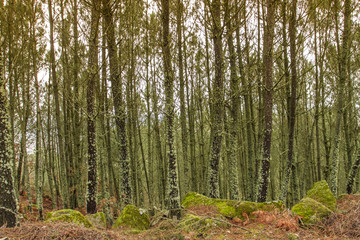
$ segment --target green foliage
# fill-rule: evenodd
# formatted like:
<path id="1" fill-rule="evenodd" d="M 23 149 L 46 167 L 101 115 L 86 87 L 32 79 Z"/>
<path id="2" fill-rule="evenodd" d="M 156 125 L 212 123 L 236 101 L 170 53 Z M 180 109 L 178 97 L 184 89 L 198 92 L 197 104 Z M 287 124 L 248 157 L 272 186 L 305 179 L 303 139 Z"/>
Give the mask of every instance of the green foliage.
<path id="1" fill-rule="evenodd" d="M 323 181 L 316 182 L 312 188 L 307 192 L 307 197 L 311 198 L 319 202 L 324 205 L 328 208 L 333 211 L 335 211 L 336 207 L 336 199 L 332 192 L 331 191 L 326 181 L 325 180 L 321 180 Z"/>
<path id="2" fill-rule="evenodd" d="M 83 226 L 89 228 L 93 228 L 93 224 L 84 216 L 79 212 L 71 209 L 65 209 L 61 210 L 47 213 L 46 220 L 45 222 L 56 222 L 61 221 L 63 222 L 74 223 L 80 226 Z"/>
<path id="3" fill-rule="evenodd" d="M 139 210 L 138 208 L 132 205 L 127 205 L 121 213 L 120 215 L 113 226 L 113 228 L 118 228 L 123 226 L 128 227 L 135 229 L 142 230 L 148 229 L 150 225 L 150 220 L 148 214 Z"/>
<path id="4" fill-rule="evenodd" d="M 292 208 L 292 211 L 303 217 L 303 222 L 306 224 L 314 224 L 320 221 L 324 218 L 328 216 L 332 213 L 332 211 L 324 205 L 315 200 L 308 197 L 302 199 L 299 203 Z"/>

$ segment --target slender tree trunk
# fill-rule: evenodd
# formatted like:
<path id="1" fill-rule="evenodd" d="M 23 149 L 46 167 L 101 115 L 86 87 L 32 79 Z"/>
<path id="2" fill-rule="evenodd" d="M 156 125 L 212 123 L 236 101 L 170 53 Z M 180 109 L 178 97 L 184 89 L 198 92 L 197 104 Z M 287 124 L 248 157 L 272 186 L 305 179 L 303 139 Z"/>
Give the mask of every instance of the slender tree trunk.
<path id="1" fill-rule="evenodd" d="M 275 16 L 276 0 L 266 0 L 267 7 L 266 24 L 264 31 L 264 64 L 264 88 L 263 92 L 264 96 L 264 109 L 265 119 L 264 126 L 263 149 L 263 153 L 261 170 L 259 183 L 259 187 L 258 198 L 257 197 L 258 202 L 265 202 L 267 197 L 268 184 L 269 180 L 270 163 L 271 149 L 272 125 L 273 97 L 273 42 L 274 34 Z"/>
<path id="2" fill-rule="evenodd" d="M 222 139 L 224 107 L 224 92 L 223 73 L 222 38 L 221 13 L 221 0 L 213 0 L 211 4 L 211 9 L 213 26 L 212 27 L 214 47 L 215 59 L 215 76 L 213 86 L 213 97 L 212 101 L 213 103 L 212 136 L 211 143 L 212 141 L 211 150 L 208 178 L 209 196 L 212 198 L 219 198 L 219 164 L 221 149 Z"/>
<path id="3" fill-rule="evenodd" d="M 35 164 L 35 184 L 36 198 L 36 202 L 38 206 L 39 219 L 43 221 L 43 196 L 42 198 L 43 192 L 43 185 L 42 187 L 43 181 L 43 165 L 40 153 L 41 151 L 41 136 L 40 125 L 41 121 L 40 116 L 40 95 L 38 79 L 37 74 L 38 69 L 37 68 L 37 55 L 36 51 L 37 45 L 35 28 L 36 20 L 36 4 L 33 0 L 32 7 L 33 14 L 31 22 L 31 29 L 32 49 L 33 71 L 35 83 L 35 87 L 36 115 L 36 141 Z"/>
<path id="4" fill-rule="evenodd" d="M 61 189 L 63 201 L 64 208 L 69 208 L 69 191 L 66 170 L 66 162 L 64 149 L 63 134 L 63 129 L 61 121 L 59 92 L 58 81 L 56 71 L 55 53 L 54 42 L 54 24 L 52 8 L 52 0 L 48 0 L 49 19 L 50 27 L 50 54 L 51 70 L 53 85 L 52 83 L 55 101 L 55 112 L 56 122 L 58 130 L 58 135 L 57 133 L 58 139 L 59 149 L 61 168 L 60 166 L 61 172 Z"/>
<path id="5" fill-rule="evenodd" d="M 319 110 L 320 106 L 320 90 L 319 83 L 318 62 L 318 51 L 317 24 L 317 9 L 313 0 L 311 3 L 313 17 L 314 19 L 314 39 L 315 61 L 315 120 L 316 142 L 316 151 L 317 173 L 317 181 L 320 181 L 322 176 L 321 171 L 321 160 L 320 145 L 319 120 L 320 114 Z"/>
<path id="6" fill-rule="evenodd" d="M 289 130 L 288 153 L 288 157 L 286 170 L 285 175 L 285 179 L 281 182 L 283 183 L 282 190 L 282 199 L 286 204 L 289 183 L 290 181 L 290 175 L 293 169 L 294 155 L 293 150 L 294 152 L 294 137 L 295 131 L 296 109 L 297 85 L 297 81 L 296 48 L 296 18 L 297 0 L 292 0 L 291 5 L 291 14 L 289 26 L 290 49 L 291 65 L 290 63 L 291 73 L 291 90 L 289 111 Z"/>
<path id="7" fill-rule="evenodd" d="M 10 156 L 9 127 L 7 108 L 7 99 L 5 82 L 4 75 L 4 67 L 2 55 L 2 50 L 0 47 L 0 155 L 2 156 L 0 159 L 0 212 L 0 226 L 6 225 L 8 227 L 15 227 L 17 223 L 17 213 L 15 193 L 14 191 Z"/>
<path id="8" fill-rule="evenodd" d="M 225 19 L 227 32 L 226 36 L 228 45 L 230 68 L 230 99 L 231 103 L 230 112 L 230 122 L 229 149 L 230 153 L 229 160 L 229 181 L 230 199 L 239 200 L 238 179 L 238 167 L 237 159 L 239 159 L 238 139 L 239 131 L 239 124 L 238 120 L 239 116 L 240 99 L 239 90 L 239 82 L 236 70 L 236 58 L 233 40 L 233 28 L 230 20 L 232 16 L 230 10 L 234 6 L 229 5 L 229 0 L 225 0 Z"/>
<path id="9" fill-rule="evenodd" d="M 121 195 L 123 204 L 127 205 L 131 203 L 130 171 L 127 146 L 127 138 L 125 120 L 125 107 L 123 102 L 122 89 L 122 82 L 120 74 L 118 67 L 119 66 L 117 54 L 117 47 L 115 39 L 114 27 L 114 23 L 112 11 L 109 0 L 104 0 L 104 15 L 107 27 L 107 43 L 110 65 L 110 69 L 111 89 L 113 98 L 115 113 L 116 121 L 115 119 L 118 137 L 120 144 L 119 148 L 120 152 L 120 195 Z"/>
<path id="10" fill-rule="evenodd" d="M 151 107 L 150 103 L 151 95 L 151 87 L 149 71 L 150 67 L 150 52 L 149 37 L 150 23 L 148 17 L 149 13 L 148 12 L 148 6 L 146 9 L 146 23 L 145 52 L 146 58 L 145 62 L 146 68 L 146 90 L 145 95 L 147 115 L 147 157 L 149 177 L 149 190 L 148 194 L 149 198 L 149 203 L 151 208 L 153 207 L 152 200 L 154 197 L 155 192 L 154 191 L 154 167 L 152 150 L 151 131 Z"/>
<path id="11" fill-rule="evenodd" d="M 82 160 L 80 152 L 80 136 L 81 130 L 80 123 L 81 125 L 80 116 L 80 107 L 79 90 L 80 92 L 79 85 L 79 70 L 80 66 L 79 49 L 79 39 L 78 26 L 77 28 L 78 22 L 77 18 L 78 16 L 78 0 L 73 0 L 73 16 L 74 48 L 74 64 L 72 69 L 73 71 L 73 79 L 74 87 L 73 91 L 74 95 L 74 103 L 73 126 L 73 132 L 74 156 L 75 175 L 74 180 L 74 189 L 72 193 L 73 197 L 71 203 L 72 203 L 72 207 L 77 208 L 79 205 L 79 196 L 81 193 L 80 184 L 81 186 L 81 164 Z"/>
<path id="12" fill-rule="evenodd" d="M 190 179 L 191 181 L 190 174 L 188 156 L 188 135 L 186 117 L 185 102 L 184 79 L 183 69 L 182 36 L 182 19 L 183 5 L 182 0 L 177 0 L 177 13 L 176 17 L 177 23 L 177 38 L 178 58 L 179 74 L 180 96 L 180 120 L 181 124 L 182 154 L 183 159 L 184 183 L 184 187 L 183 192 L 187 192 L 190 185 Z"/>
<path id="13" fill-rule="evenodd" d="M 339 71 L 339 75 L 337 87 L 337 100 L 336 111 L 337 111 L 335 123 L 335 130 L 332 159 L 331 163 L 330 182 L 332 192 L 336 195 L 338 194 L 338 187 L 339 155 L 340 129 L 341 125 L 341 121 L 343 117 L 344 97 L 344 91 L 345 83 L 347 76 L 347 64 L 349 41 L 351 25 L 351 0 L 345 0 L 344 24 L 344 28 L 342 38 L 342 47 L 338 46 L 338 54 L 340 58 L 338 62 Z M 338 0 L 337 0 L 335 2 L 335 10 L 337 13 L 339 4 Z M 338 26 L 336 23 L 336 32 L 338 32 Z M 335 20 L 337 21 L 337 16 Z"/>
<path id="14" fill-rule="evenodd" d="M 180 219 L 181 215 L 180 202 L 180 198 L 178 178 L 178 170 L 177 161 L 175 153 L 174 138 L 174 116 L 175 114 L 174 109 L 173 88 L 174 76 L 171 63 L 170 43 L 171 39 L 169 31 L 169 23 L 170 19 L 169 12 L 169 0 L 162 0 L 162 13 L 163 35 L 163 50 L 164 72 L 165 82 L 164 80 L 165 90 L 165 111 L 166 125 L 168 161 L 168 166 L 169 206 L 170 213 L 169 214 L 170 218 L 176 217 L 174 218 Z"/>
<path id="15" fill-rule="evenodd" d="M 97 196 L 97 160 L 96 137 L 95 104 L 95 89 L 96 81 L 99 77 L 98 72 L 99 71 L 98 64 L 98 50 L 97 46 L 98 42 L 98 35 L 100 12 L 100 0 L 95 0 L 93 3 L 91 10 L 91 30 L 89 42 L 89 63 L 87 89 L 87 120 L 88 142 L 88 178 L 87 209 L 87 213 L 93 214 L 97 212 L 97 205 L 96 200 Z"/>

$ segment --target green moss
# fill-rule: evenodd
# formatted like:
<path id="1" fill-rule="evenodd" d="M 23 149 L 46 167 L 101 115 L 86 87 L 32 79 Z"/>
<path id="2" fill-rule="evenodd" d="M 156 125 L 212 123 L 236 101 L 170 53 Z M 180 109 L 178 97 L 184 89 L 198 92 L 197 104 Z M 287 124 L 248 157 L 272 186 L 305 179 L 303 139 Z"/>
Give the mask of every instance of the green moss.
<path id="1" fill-rule="evenodd" d="M 292 208 L 292 211 L 303 217 L 303 222 L 306 224 L 313 224 L 318 222 L 332 213 L 332 211 L 324 205 L 315 200 L 308 197 L 307 197 L 303 199 L 300 202 Z"/>
<path id="2" fill-rule="evenodd" d="M 311 198 L 319 202 L 324 205 L 328 208 L 333 211 L 335 211 L 336 207 L 336 199 L 332 192 L 331 191 L 326 181 L 325 180 L 321 180 L 323 181 L 316 182 L 312 188 L 307 192 L 307 197 Z"/>
<path id="3" fill-rule="evenodd" d="M 241 201 L 237 203 L 236 206 L 237 211 L 240 212 L 241 215 L 243 211 L 244 212 L 249 215 L 253 212 L 258 210 L 258 203 L 246 201 Z"/>
<path id="4" fill-rule="evenodd" d="M 148 229 L 150 225 L 150 221 L 149 217 L 146 212 L 141 211 L 136 207 L 132 205 L 127 205 L 121 213 L 120 215 L 113 226 L 113 228 L 118 228 L 122 226 L 129 227 L 134 229 L 143 230 Z"/>
<path id="5" fill-rule="evenodd" d="M 102 229 L 106 229 L 107 225 L 105 215 L 103 212 L 97 212 L 97 213 L 85 216 L 87 220 L 89 220 L 95 228 Z"/>
<path id="6" fill-rule="evenodd" d="M 205 206 L 213 206 L 217 208 L 219 213 L 228 218 L 232 218 L 236 216 L 243 219 L 242 213 L 244 212 L 249 215 L 253 212 L 259 210 L 267 211 L 271 211 L 277 208 L 281 209 L 283 204 L 281 201 L 264 203 L 258 203 L 246 201 L 240 201 L 221 199 L 215 199 L 209 198 L 205 196 L 194 192 L 189 192 L 185 197 L 182 204 L 185 208 L 204 205 Z"/>
<path id="7" fill-rule="evenodd" d="M 184 231 L 188 232 L 192 231 L 201 232 L 205 232 L 209 230 L 211 228 L 216 226 L 217 227 L 227 227 L 228 225 L 224 222 L 219 220 L 203 217 L 191 214 L 186 214 L 178 224 L 177 227 L 178 228 Z"/>
<path id="8" fill-rule="evenodd" d="M 47 213 L 46 220 L 46 222 L 55 222 L 59 221 L 71 223 L 75 223 L 75 224 L 89 228 L 93 228 L 93 226 L 91 222 L 83 216 L 80 212 L 70 209 L 64 209 L 62 210 L 56 211 Z"/>
<path id="9" fill-rule="evenodd" d="M 189 192 L 185 197 L 182 202 L 182 205 L 186 208 L 194 206 L 202 205 L 207 206 L 213 205 L 215 203 L 215 199 L 209 198 L 201 194 L 194 192 Z"/>

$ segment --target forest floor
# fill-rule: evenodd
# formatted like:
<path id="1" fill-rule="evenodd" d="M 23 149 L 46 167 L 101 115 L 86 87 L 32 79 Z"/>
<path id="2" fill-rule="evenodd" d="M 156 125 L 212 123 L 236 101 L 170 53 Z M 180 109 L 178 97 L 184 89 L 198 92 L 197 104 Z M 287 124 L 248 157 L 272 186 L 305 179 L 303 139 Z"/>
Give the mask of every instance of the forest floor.
<path id="1" fill-rule="evenodd" d="M 169 219 L 165 219 L 154 224 L 149 230 L 143 231 L 135 231 L 127 229 L 111 229 L 111 227 L 105 230 L 91 229 L 68 223 L 46 223 L 39 220 L 36 208 L 32 213 L 25 211 L 23 207 L 19 210 L 23 216 L 20 227 L 10 228 L 0 227 L 0 240 L 21 239 L 112 239 L 162 239 L 166 240 L 195 239 L 262 239 L 312 239 L 360 239 L 360 195 L 347 195 L 337 201 L 337 211 L 323 222 L 313 226 L 302 227 L 299 223 L 300 219 L 287 210 L 270 212 L 256 211 L 250 218 L 244 214 L 245 222 L 238 218 L 226 219 L 228 227 L 214 227 L 202 232 L 189 231 L 189 232 L 176 228 L 176 222 Z M 207 207 L 198 207 L 186 210 L 194 214 L 212 219 L 216 213 Z M 45 213 L 51 211 L 51 201 L 49 197 L 44 197 L 44 209 Z M 20 205 L 25 207 L 27 202 L 26 197 L 21 197 Z"/>

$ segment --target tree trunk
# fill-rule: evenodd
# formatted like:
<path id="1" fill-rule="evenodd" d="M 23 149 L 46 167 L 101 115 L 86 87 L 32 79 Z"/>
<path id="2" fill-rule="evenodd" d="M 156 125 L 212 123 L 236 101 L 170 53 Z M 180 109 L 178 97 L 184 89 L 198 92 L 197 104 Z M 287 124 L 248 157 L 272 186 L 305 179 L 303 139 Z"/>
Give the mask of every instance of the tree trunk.
<path id="1" fill-rule="evenodd" d="M 295 131 L 296 109 L 297 85 L 297 81 L 296 48 L 296 16 L 297 0 L 292 0 L 291 5 L 291 15 L 289 25 L 290 50 L 291 64 L 290 63 L 291 72 L 291 88 L 289 110 L 289 133 L 288 138 L 289 136 L 288 147 L 288 153 L 287 166 L 285 172 L 285 178 L 282 182 L 283 186 L 282 187 L 282 199 L 286 204 L 289 183 L 290 179 L 290 175 L 292 171 L 293 167 L 294 157 L 294 137 Z"/>
<path id="2" fill-rule="evenodd" d="M 60 166 L 61 172 L 61 189 L 63 201 L 64 208 L 69 208 L 69 191 L 66 170 L 66 162 L 64 149 L 63 134 L 63 129 L 61 121 L 59 92 L 58 81 L 56 71 L 55 53 L 54 42 L 54 23 L 52 9 L 52 0 L 48 0 L 49 19 L 50 27 L 50 56 L 51 70 L 53 85 L 52 83 L 55 101 L 55 112 L 56 122 L 58 130 L 58 141 L 60 158 L 61 168 Z"/>
<path id="3" fill-rule="evenodd" d="M 264 109 L 265 119 L 264 126 L 263 149 L 263 153 L 261 170 L 259 178 L 259 189 L 257 201 L 260 202 L 265 202 L 267 197 L 268 184 L 269 180 L 270 161 L 271 153 L 272 122 L 273 98 L 273 45 L 274 31 L 275 19 L 274 19 L 276 4 L 276 0 L 266 0 L 267 7 L 266 24 L 264 31 L 264 53 L 263 57 L 264 65 L 264 87 L 263 91 L 264 97 Z"/>
<path id="4" fill-rule="evenodd" d="M 107 27 L 107 43 L 110 65 L 110 70 L 111 88 L 114 105 L 116 121 L 116 128 L 120 144 L 119 148 L 120 152 L 120 187 L 120 194 L 122 198 L 122 202 L 125 206 L 131 203 L 130 169 L 129 164 L 127 145 L 127 137 L 125 121 L 125 107 L 123 102 L 122 89 L 122 82 L 120 73 L 118 68 L 119 66 L 117 54 L 117 47 L 115 38 L 114 27 L 114 23 L 112 11 L 109 0 L 104 0 L 104 15 Z"/>
<path id="5" fill-rule="evenodd" d="M 181 215 L 180 203 L 180 199 L 178 181 L 178 170 L 177 161 L 175 153 L 174 138 L 174 117 L 175 113 L 174 109 L 173 88 L 174 77 L 171 62 L 170 44 L 171 38 L 169 32 L 169 23 L 170 19 L 169 12 L 169 0 L 162 0 L 162 13 L 163 35 L 163 51 L 164 71 L 165 99 L 165 111 L 166 125 L 168 161 L 168 165 L 169 207 L 170 212 L 169 214 L 170 218 L 175 218 L 180 219 Z"/>
<path id="6" fill-rule="evenodd" d="M 9 131 L 9 126 L 7 108 L 7 100 L 5 83 L 4 74 L 3 72 L 4 68 L 2 54 L 2 49 L 0 49 L 0 155 L 2 156 L 0 159 L 0 211 L 0 227 L 6 224 L 7 227 L 15 227 L 17 223 L 17 214 L 16 201 L 13 184 L 12 172 L 10 160 Z"/>
<path id="7" fill-rule="evenodd" d="M 221 149 L 222 141 L 224 101 L 223 67 L 222 38 L 221 13 L 221 0 L 213 0 L 211 4 L 210 10 L 213 18 L 212 19 L 213 24 L 212 29 L 214 46 L 215 60 L 215 75 L 212 92 L 213 112 L 212 126 L 211 153 L 210 158 L 208 178 L 209 196 L 212 198 L 219 198 L 219 164 Z"/>
<path id="8" fill-rule="evenodd" d="M 36 115 L 36 137 L 35 168 L 35 183 L 36 199 L 36 203 L 38 206 L 39 219 L 43 221 L 43 185 L 42 187 L 43 181 L 43 165 L 40 153 L 41 151 L 41 135 L 40 126 L 41 122 L 40 115 L 40 93 L 38 80 L 37 73 L 38 72 L 37 65 L 37 51 L 36 53 L 37 45 L 35 28 L 36 20 L 36 7 L 34 1 L 32 7 L 32 12 L 33 16 L 30 22 L 31 28 L 31 32 L 30 34 L 32 42 L 32 49 L 31 47 L 33 66 L 33 71 L 35 83 L 35 87 Z"/>
<path id="9" fill-rule="evenodd" d="M 89 43 L 89 55 L 87 91 L 87 120 L 88 142 L 88 182 L 87 205 L 87 213 L 93 214 L 97 212 L 97 205 L 96 200 L 97 196 L 97 158 L 96 139 L 95 104 L 95 91 L 96 81 L 99 77 L 98 72 L 99 71 L 98 64 L 98 50 L 97 46 L 98 42 L 98 35 L 100 12 L 100 0 L 93 1 L 93 4 L 91 10 L 91 29 Z"/>
<path id="10" fill-rule="evenodd" d="M 187 192 L 190 185 L 190 179 L 191 181 L 190 174 L 188 156 L 188 134 L 186 118 L 185 103 L 184 79 L 183 68 L 183 64 L 182 41 L 182 19 L 183 5 L 182 0 L 177 0 L 177 13 L 176 17 L 177 23 L 177 37 L 178 59 L 179 72 L 180 98 L 180 113 L 181 131 L 182 153 L 183 161 L 184 183 L 184 187 L 183 192 Z"/>
<path id="11" fill-rule="evenodd" d="M 345 83 L 347 76 L 347 62 L 348 55 L 349 39 L 351 31 L 351 0 L 345 0 L 344 23 L 344 28 L 342 38 L 342 44 L 341 48 L 338 43 L 338 55 L 341 58 L 338 60 L 339 76 L 337 86 L 337 100 L 336 111 L 337 111 L 335 123 L 335 133 L 334 137 L 332 161 L 331 160 L 330 183 L 332 192 L 336 195 L 338 194 L 338 187 L 339 155 L 340 129 L 341 125 L 341 121 L 343 117 L 344 97 L 344 91 Z M 337 21 L 338 17 L 336 16 L 335 20 L 336 22 L 336 34 L 338 40 L 338 26 Z M 335 5 L 335 11 L 337 15 L 339 2 L 336 0 Z"/>
<path id="12" fill-rule="evenodd" d="M 229 181 L 230 199 L 239 200 L 238 167 L 239 152 L 238 148 L 239 122 L 238 120 L 239 116 L 240 101 L 239 88 L 239 82 L 236 70 L 236 58 L 233 40 L 233 30 L 231 22 L 231 10 L 233 6 L 229 5 L 229 0 L 225 0 L 225 19 L 227 32 L 226 36 L 228 45 L 230 68 L 230 99 L 231 103 L 229 125 L 230 123 L 229 148 L 229 175 Z"/>

